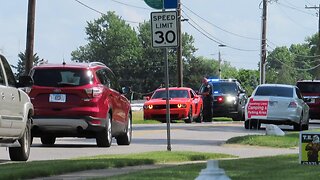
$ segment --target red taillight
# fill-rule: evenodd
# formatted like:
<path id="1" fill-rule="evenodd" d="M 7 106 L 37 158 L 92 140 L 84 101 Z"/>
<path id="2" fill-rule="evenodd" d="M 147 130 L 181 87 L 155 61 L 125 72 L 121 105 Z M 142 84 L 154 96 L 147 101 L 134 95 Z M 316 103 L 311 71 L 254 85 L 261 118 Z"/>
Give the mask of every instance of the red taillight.
<path id="1" fill-rule="evenodd" d="M 101 95 L 103 92 L 103 87 L 93 87 L 91 88 L 85 89 L 85 93 L 86 92 L 88 96 L 94 98 L 92 97 L 97 97 Z"/>
<path id="2" fill-rule="evenodd" d="M 224 100 L 225 99 L 221 96 L 217 98 L 217 102 L 220 103 L 222 103 Z"/>
<path id="3" fill-rule="evenodd" d="M 293 101 L 294 102 L 290 102 L 288 108 L 296 108 L 297 107 L 297 103 Z"/>

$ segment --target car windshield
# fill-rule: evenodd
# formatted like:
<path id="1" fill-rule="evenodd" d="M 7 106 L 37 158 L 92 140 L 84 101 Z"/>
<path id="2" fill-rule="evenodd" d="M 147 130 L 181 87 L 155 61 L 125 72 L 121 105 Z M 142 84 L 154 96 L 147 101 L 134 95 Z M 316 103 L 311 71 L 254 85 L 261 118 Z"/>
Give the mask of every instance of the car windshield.
<path id="1" fill-rule="evenodd" d="M 298 82 L 297 85 L 298 88 L 300 89 L 301 93 L 320 93 L 320 83 L 312 82 Z"/>
<path id="2" fill-rule="evenodd" d="M 270 86 L 262 86 L 258 87 L 255 93 L 255 96 L 272 96 L 289 97 L 293 97 L 293 88 L 289 87 Z"/>
<path id="3" fill-rule="evenodd" d="M 186 90 L 169 90 L 169 98 L 189 98 L 188 91 Z M 164 90 L 159 90 L 161 91 L 156 91 L 152 97 L 151 99 L 167 98 L 166 97 L 166 91 Z"/>
<path id="4" fill-rule="evenodd" d="M 236 83 L 228 82 L 213 82 L 212 84 L 213 86 L 213 90 L 214 94 L 220 93 L 225 94 L 237 94 L 237 87 Z"/>
<path id="5" fill-rule="evenodd" d="M 33 74 L 34 85 L 42 86 L 55 87 L 77 86 L 80 86 L 85 85 L 90 83 L 90 76 L 88 76 L 86 71 L 79 69 L 36 69 Z"/>

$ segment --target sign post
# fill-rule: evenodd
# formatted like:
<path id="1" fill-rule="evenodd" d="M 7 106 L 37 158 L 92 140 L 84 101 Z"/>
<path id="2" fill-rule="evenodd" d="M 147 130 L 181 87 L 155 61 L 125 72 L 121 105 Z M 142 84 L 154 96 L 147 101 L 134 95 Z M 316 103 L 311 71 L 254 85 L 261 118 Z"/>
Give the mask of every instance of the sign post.
<path id="1" fill-rule="evenodd" d="M 166 99 L 166 111 L 167 133 L 167 150 L 171 152 L 170 131 L 170 118 L 169 87 L 169 76 L 168 59 L 168 55 L 167 48 L 172 47 L 176 47 L 178 46 L 177 25 L 177 12 L 175 11 L 164 11 L 164 10 L 161 12 L 152 12 L 151 14 L 151 18 L 152 40 L 152 47 L 157 48 L 164 48 L 165 64 L 165 77 Z"/>

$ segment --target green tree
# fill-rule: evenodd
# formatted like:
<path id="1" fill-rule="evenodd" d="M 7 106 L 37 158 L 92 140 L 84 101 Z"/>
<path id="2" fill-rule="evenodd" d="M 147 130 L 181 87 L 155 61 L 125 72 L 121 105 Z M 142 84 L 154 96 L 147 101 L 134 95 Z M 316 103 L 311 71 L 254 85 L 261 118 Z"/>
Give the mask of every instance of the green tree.
<path id="1" fill-rule="evenodd" d="M 22 52 L 21 51 L 18 55 L 19 59 L 18 58 L 17 66 L 11 65 L 12 68 L 17 70 L 16 71 L 15 76 L 18 77 L 24 74 L 26 61 L 26 54 Z M 40 59 L 36 52 L 33 56 L 34 59 L 33 66 L 39 65 L 38 64 L 40 61 Z"/>
<path id="2" fill-rule="evenodd" d="M 266 83 L 270 83 L 289 84 L 295 84 L 296 80 L 295 78 L 296 72 L 296 70 L 294 64 L 294 59 L 291 53 L 288 48 L 283 46 L 284 47 L 279 47 L 275 48 L 271 53 L 270 52 L 267 58 L 266 71 Z"/>
<path id="3" fill-rule="evenodd" d="M 195 90 L 198 90 L 202 82 L 203 77 L 213 77 L 213 76 L 217 77 L 218 75 L 218 61 L 217 61 L 200 56 L 201 57 L 194 57 L 189 60 L 188 61 L 185 65 L 184 68 L 184 85 L 191 88 Z"/>
<path id="4" fill-rule="evenodd" d="M 237 78 L 235 79 L 239 80 L 239 81 L 244 89 L 245 89 L 248 95 L 251 95 L 253 90 L 254 90 L 257 85 L 259 85 L 259 71 L 257 70 L 252 70 L 240 69 L 238 72 Z"/>
<path id="5" fill-rule="evenodd" d="M 137 80 L 133 77 L 136 77 L 136 71 L 135 69 L 140 62 L 137 61 L 141 59 L 141 53 L 142 49 L 138 39 L 137 34 L 133 28 L 122 19 L 113 12 L 109 12 L 105 15 L 103 15 L 98 19 L 87 23 L 86 32 L 87 36 L 88 44 L 81 46 L 76 50 L 71 53 L 72 60 L 76 61 L 85 62 L 91 62 L 95 61 L 102 62 L 112 69 L 119 79 L 122 84 L 127 84 L 127 81 L 134 85 Z"/>
<path id="6" fill-rule="evenodd" d="M 315 34 L 311 36 L 306 38 L 306 42 L 309 49 L 310 50 L 309 53 L 310 58 L 313 59 L 310 63 L 312 67 L 315 67 L 309 72 L 311 73 L 313 77 L 312 79 L 320 79 L 320 68 L 319 63 L 320 61 L 318 60 L 320 56 L 319 43 L 319 36 L 317 32 L 316 34 Z"/>

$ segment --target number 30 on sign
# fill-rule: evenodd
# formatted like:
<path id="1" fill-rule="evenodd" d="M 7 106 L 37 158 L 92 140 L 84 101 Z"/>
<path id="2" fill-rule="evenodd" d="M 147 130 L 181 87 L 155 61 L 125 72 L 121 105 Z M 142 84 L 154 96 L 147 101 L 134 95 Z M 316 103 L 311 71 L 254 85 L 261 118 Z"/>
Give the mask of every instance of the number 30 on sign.
<path id="1" fill-rule="evenodd" d="M 162 12 L 152 12 L 151 14 L 152 38 L 152 46 L 155 47 L 176 47 L 178 46 L 177 25 L 177 12 L 175 11 L 164 11 Z"/>

